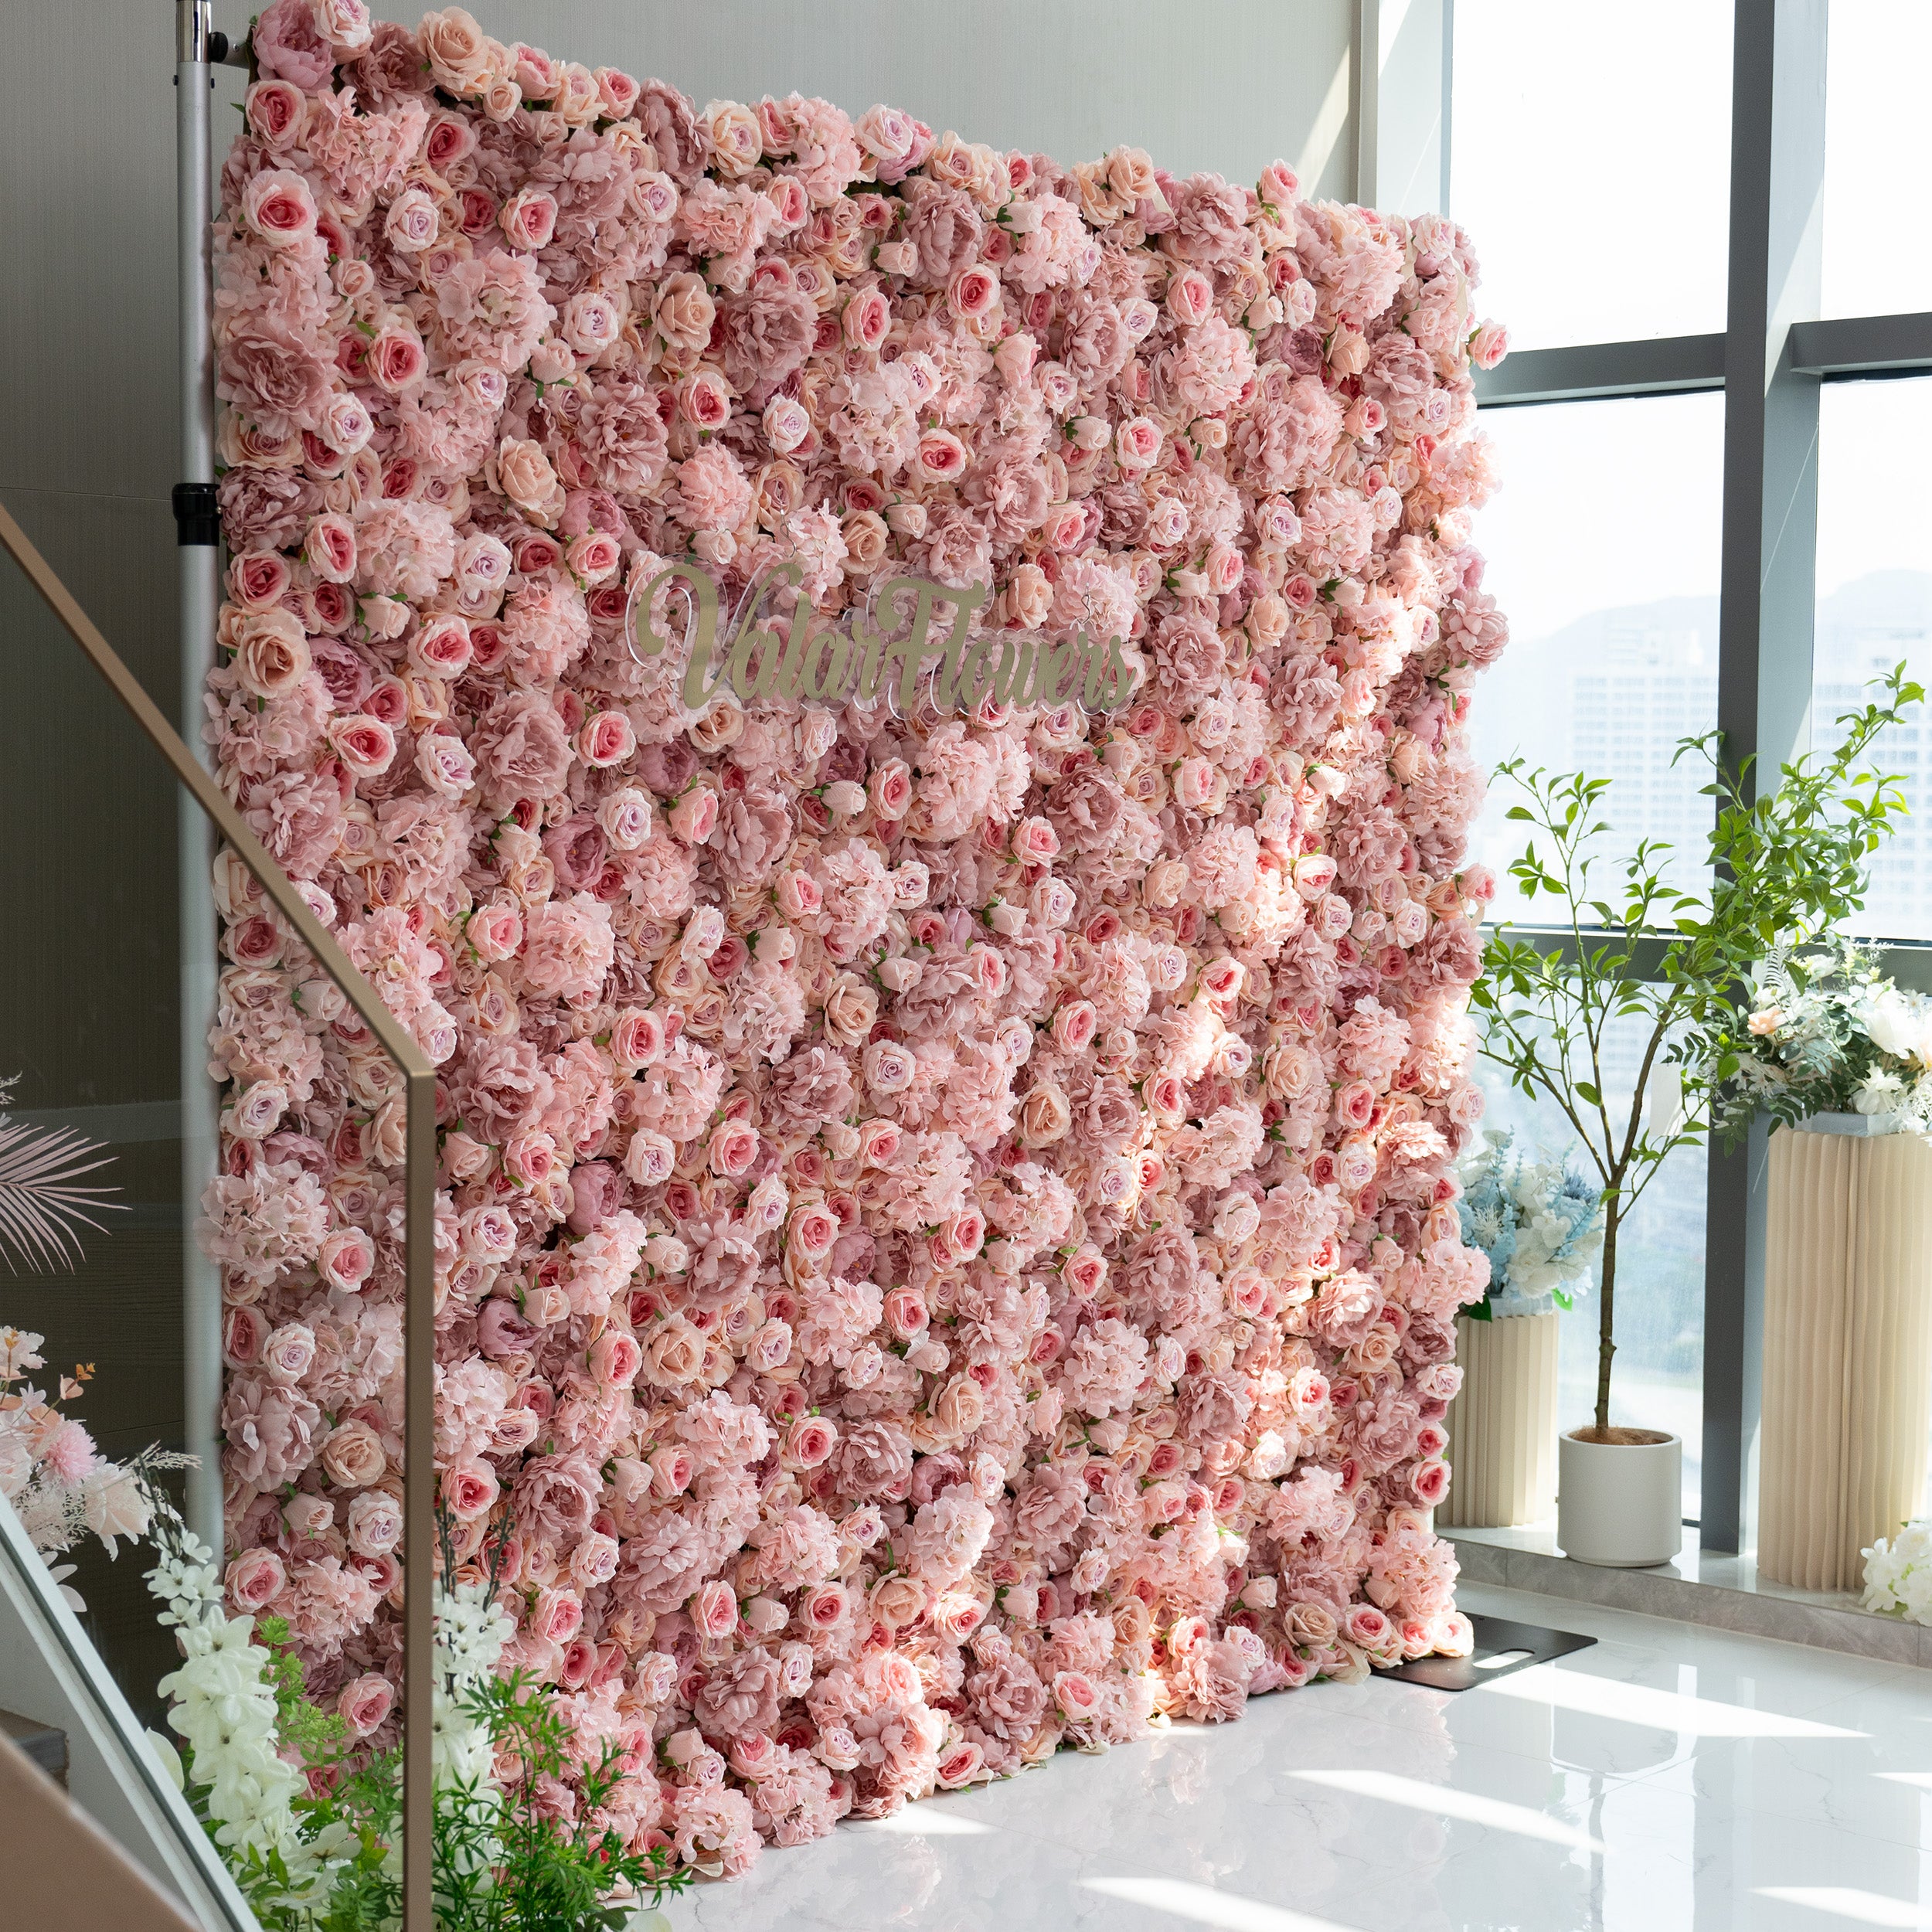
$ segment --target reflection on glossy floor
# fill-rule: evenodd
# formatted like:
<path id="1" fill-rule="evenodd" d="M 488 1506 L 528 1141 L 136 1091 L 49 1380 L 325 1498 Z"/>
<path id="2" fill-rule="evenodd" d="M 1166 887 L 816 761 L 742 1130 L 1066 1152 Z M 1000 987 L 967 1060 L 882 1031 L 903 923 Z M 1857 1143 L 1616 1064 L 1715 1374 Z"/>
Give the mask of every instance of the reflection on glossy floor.
<path id="1" fill-rule="evenodd" d="M 792 1852 L 768 1851 L 747 1881 L 706 1888 L 669 1911 L 679 1932 L 781 1932 L 781 1928 L 917 1928 L 918 1932 L 1179 1932 L 1201 1926 L 1232 1932 L 1848 1932 L 1859 1926 L 1932 1928 L 1932 1672 L 1517 1592 L 1468 1587 L 1466 1607 L 1597 1635 L 1597 1646 L 1459 1696 L 1381 1681 L 1262 1698 L 1232 1727 L 1181 1729 L 1095 1759 L 1066 1754 L 1013 1781 L 920 1804 L 882 1824 L 842 1825 L 830 1839 Z"/>

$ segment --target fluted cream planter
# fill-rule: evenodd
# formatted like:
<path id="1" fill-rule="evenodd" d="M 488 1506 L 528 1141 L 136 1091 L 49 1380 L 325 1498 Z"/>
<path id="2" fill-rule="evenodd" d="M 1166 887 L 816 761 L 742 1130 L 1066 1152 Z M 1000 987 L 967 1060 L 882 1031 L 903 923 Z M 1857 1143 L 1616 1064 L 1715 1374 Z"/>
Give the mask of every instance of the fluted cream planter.
<path id="1" fill-rule="evenodd" d="M 1847 1591 L 1860 1587 L 1863 1549 L 1920 1512 L 1925 1475 L 1929 1412 L 1932 1406 L 1932 1144 L 1913 1132 L 1862 1135 L 1825 1116 L 1824 1131 L 1777 1128 L 1769 1144 L 1758 1560 L 1760 1574 L 1791 1587 Z"/>
<path id="2" fill-rule="evenodd" d="M 1437 1521 L 1449 1527 L 1509 1526 L 1546 1520 L 1554 1507 L 1555 1491 L 1559 1316 L 1554 1311 L 1484 1321 L 1458 1317 L 1457 1359 L 1464 1370 L 1464 1382 L 1446 1417 L 1451 1482 Z"/>

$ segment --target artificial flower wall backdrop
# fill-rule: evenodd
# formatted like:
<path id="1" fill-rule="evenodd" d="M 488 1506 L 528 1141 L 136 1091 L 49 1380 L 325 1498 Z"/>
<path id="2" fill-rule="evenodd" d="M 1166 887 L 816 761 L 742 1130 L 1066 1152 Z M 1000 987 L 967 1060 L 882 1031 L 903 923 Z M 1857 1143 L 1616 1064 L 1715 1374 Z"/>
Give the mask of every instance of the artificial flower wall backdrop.
<path id="1" fill-rule="evenodd" d="M 1471 688 L 1505 641 L 1469 531 L 1492 481 L 1469 375 L 1502 342 L 1471 311 L 1475 260 L 1454 226 L 1301 201 L 1293 175 L 1175 179 L 1131 146 L 1073 166 L 811 98 L 695 106 L 669 86 L 495 42 L 457 9 L 369 32 L 358 9 L 276 0 L 253 30 L 259 72 L 221 179 L 215 307 L 228 587 L 206 734 L 229 793 L 439 1067 L 437 1461 L 457 1561 L 499 1574 L 519 1628 L 505 1659 L 560 1685 L 579 1737 L 632 1753 L 611 1814 L 627 1836 L 716 1871 L 913 1797 L 1137 1735 L 1155 1712 L 1229 1719 L 1249 1696 L 1464 1643 L 1450 1549 L 1434 1535 L 1456 1308 L 1482 1293 L 1485 1266 L 1461 1241 L 1452 1163 L 1481 1115 L 1464 1008 L 1488 882 L 1463 859 L 1483 783 L 1465 746 Z M 403 1100 L 386 1065 L 230 862 L 217 869 L 226 953 L 213 1063 L 230 1092 L 205 1236 L 225 1269 L 230 1598 L 288 1619 L 312 1696 L 379 1745 L 398 1721 Z M 787 560 L 803 584 L 763 607 L 773 650 L 808 621 L 893 621 L 902 576 L 959 588 L 961 618 L 1001 639 L 1124 638 L 1139 688 L 1120 709 L 871 705 L 683 707 L 678 655 L 633 648 L 632 594 L 680 559 L 708 570 L 726 604 Z M 661 593 L 651 618 L 675 643 L 682 606 Z"/>

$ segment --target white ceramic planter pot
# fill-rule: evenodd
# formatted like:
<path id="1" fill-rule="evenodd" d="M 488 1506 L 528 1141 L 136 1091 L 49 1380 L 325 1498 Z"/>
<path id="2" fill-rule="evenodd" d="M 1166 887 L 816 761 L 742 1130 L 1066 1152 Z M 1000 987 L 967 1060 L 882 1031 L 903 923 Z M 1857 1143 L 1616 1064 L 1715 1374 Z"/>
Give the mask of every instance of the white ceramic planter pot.
<path id="1" fill-rule="evenodd" d="M 1555 1495 L 1559 1315 L 1553 1311 L 1483 1321 L 1458 1318 L 1457 1356 L 1464 1380 L 1445 1418 L 1452 1485 L 1436 1519 L 1445 1527 L 1513 1526 L 1548 1520 Z"/>
<path id="2" fill-rule="evenodd" d="M 1884 1124 L 1864 1117 L 1823 1116 L 1773 1133 L 1769 1143 L 1758 1562 L 1762 1577 L 1814 1591 L 1856 1590 L 1862 1577 L 1862 1549 L 1920 1511 L 1932 1400 L 1932 1144 L 1916 1133 L 1873 1131 Z"/>
<path id="3" fill-rule="evenodd" d="M 1673 1561 L 1682 1551 L 1681 1440 L 1673 1435 L 1656 1443 L 1616 1444 L 1583 1442 L 1566 1433 L 1559 1440 L 1557 1543 L 1565 1556 L 1578 1561 L 1610 1567 L 1650 1567 Z"/>

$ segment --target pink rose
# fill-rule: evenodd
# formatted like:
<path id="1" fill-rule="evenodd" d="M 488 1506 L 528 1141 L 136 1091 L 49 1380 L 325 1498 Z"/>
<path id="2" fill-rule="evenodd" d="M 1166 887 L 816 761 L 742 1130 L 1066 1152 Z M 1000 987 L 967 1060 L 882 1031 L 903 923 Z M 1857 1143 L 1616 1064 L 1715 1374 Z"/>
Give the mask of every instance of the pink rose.
<path id="1" fill-rule="evenodd" d="M 1055 1044 L 1062 1052 L 1074 1056 L 1083 1052 L 1093 1041 L 1097 1026 L 1097 1010 L 1090 1000 L 1076 1000 L 1063 1002 L 1054 1014 L 1052 1031 Z"/>
<path id="2" fill-rule="evenodd" d="M 920 434 L 915 457 L 920 472 L 930 481 L 943 482 L 954 481 L 963 475 L 968 463 L 964 446 L 956 435 L 944 429 L 930 428 Z"/>
<path id="3" fill-rule="evenodd" d="M 843 1586 L 835 1582 L 818 1585 L 805 1593 L 799 1602 L 799 1614 L 802 1623 L 809 1630 L 826 1631 L 837 1628 L 849 1612 L 849 1600 Z"/>
<path id="4" fill-rule="evenodd" d="M 611 1330 L 600 1335 L 591 1345 L 587 1359 L 592 1376 L 601 1386 L 615 1388 L 627 1387 L 634 1381 L 642 1366 L 642 1352 L 634 1337 L 621 1331 Z"/>
<path id="5" fill-rule="evenodd" d="M 893 759 L 872 770 L 868 787 L 874 811 L 882 818 L 895 820 L 903 816 L 910 804 L 912 793 L 910 770 L 903 760 Z"/>
<path id="6" fill-rule="evenodd" d="M 767 404 L 760 420 L 767 439 L 778 454 L 786 455 L 801 444 L 812 430 L 810 417 L 800 403 L 791 397 L 776 397 Z"/>
<path id="7" fill-rule="evenodd" d="M 287 171 L 267 171 L 253 177 L 244 191 L 243 213 L 250 227 L 272 248 L 284 248 L 311 238 L 316 231 L 317 209 L 308 184 L 301 175 Z"/>
<path id="8" fill-rule="evenodd" d="M 757 1155 L 760 1139 L 756 1129 L 743 1121 L 727 1121 L 713 1132 L 708 1146 L 708 1162 L 713 1172 L 723 1178 L 735 1179 L 747 1172 Z"/>
<path id="9" fill-rule="evenodd" d="M 627 762 L 636 750 L 635 733 L 628 715 L 622 711 L 608 710 L 594 713 L 580 728 L 577 741 L 579 754 L 587 766 L 597 770 Z"/>
<path id="10" fill-rule="evenodd" d="M 245 97 L 244 111 L 250 128 L 268 149 L 278 151 L 287 149 L 301 136 L 308 104 L 301 90 L 284 80 L 263 80 L 250 86 Z"/>
<path id="11" fill-rule="evenodd" d="M 839 1436 L 835 1425 L 828 1420 L 816 1417 L 804 1417 L 794 1424 L 786 1440 L 784 1453 L 787 1465 L 801 1469 L 811 1469 L 825 1462 L 836 1447 Z"/>
<path id="12" fill-rule="evenodd" d="M 423 188 L 412 185 L 392 201 L 384 225 L 384 235 L 392 248 L 405 253 L 418 253 L 430 247 L 437 239 L 440 219 L 437 205 Z"/>
<path id="13" fill-rule="evenodd" d="M 232 558 L 226 576 L 231 596 L 249 611 L 268 611 L 277 606 L 291 587 L 293 576 L 287 560 L 276 552 L 247 552 Z"/>
<path id="14" fill-rule="evenodd" d="M 1001 286 L 998 274 L 985 267 L 973 264 L 959 270 L 954 276 L 947 289 L 947 304 L 953 315 L 963 321 L 979 321 L 992 315 L 1000 304 Z"/>
<path id="15" fill-rule="evenodd" d="M 708 434 L 721 430 L 731 417 L 732 396 L 722 375 L 715 369 L 699 368 L 678 385 L 676 396 L 679 412 L 691 427 Z"/>
<path id="16" fill-rule="evenodd" d="M 311 519 L 304 542 L 304 556 L 316 574 L 328 582 L 345 584 L 352 582 L 355 574 L 358 556 L 354 526 L 346 516 L 326 512 Z"/>
<path id="17" fill-rule="evenodd" d="M 849 348 L 866 354 L 877 352 L 890 327 L 891 313 L 889 301 L 884 291 L 875 287 L 861 290 L 849 298 L 841 314 L 842 339 Z"/>
<path id="18" fill-rule="evenodd" d="M 818 883 L 808 872 L 790 869 L 780 876 L 776 889 L 778 907 L 787 919 L 798 922 L 820 911 L 824 896 Z"/>
<path id="19" fill-rule="evenodd" d="M 500 898 L 489 901 L 474 911 L 465 929 L 469 942 L 482 959 L 498 962 L 513 957 L 522 946 L 524 930 L 521 908 L 512 900 Z"/>
<path id="20" fill-rule="evenodd" d="M 300 1382 L 314 1363 L 316 1353 L 315 1338 L 311 1328 L 301 1323 L 287 1323 L 272 1331 L 262 1349 L 261 1361 L 271 1380 L 283 1386 L 291 1386 Z"/>
<path id="21" fill-rule="evenodd" d="M 1115 454 L 1123 469 L 1142 470 L 1150 468 L 1158 457 L 1162 441 L 1162 429 L 1151 418 L 1138 416 L 1122 423 L 1115 433 Z"/>
<path id="22" fill-rule="evenodd" d="M 349 1500 L 345 1536 L 350 1549 L 360 1556 L 375 1557 L 390 1554 L 400 1548 L 403 1526 L 402 1505 L 385 1490 L 378 1488 L 362 1491 Z"/>
<path id="23" fill-rule="evenodd" d="M 1054 1702 L 1069 1721 L 1078 1723 L 1091 1717 L 1099 1708 L 1099 1695 L 1090 1677 L 1078 1671 L 1063 1671 L 1056 1674 L 1051 1684 Z"/>
<path id="24" fill-rule="evenodd" d="M 529 1615 L 529 1628 L 545 1641 L 558 1645 L 566 1645 L 576 1636 L 583 1623 L 583 1604 L 574 1590 L 565 1588 L 550 1588 L 540 1591 Z"/>
<path id="25" fill-rule="evenodd" d="M 1305 901 L 1314 903 L 1328 893 L 1337 873 L 1336 861 L 1327 853 L 1314 853 L 1296 859 L 1292 870 L 1296 890 Z"/>
<path id="26" fill-rule="evenodd" d="M 267 1321 L 258 1310 L 250 1306 L 227 1308 L 223 1316 L 223 1358 L 230 1366 L 247 1367 L 259 1362 L 268 1332 Z"/>
<path id="27" fill-rule="evenodd" d="M 1335 1151 L 1335 1171 L 1336 1180 L 1345 1193 L 1355 1194 L 1374 1180 L 1377 1166 L 1377 1155 L 1373 1141 L 1364 1134 L 1352 1134 L 1343 1140 Z"/>
<path id="28" fill-rule="evenodd" d="M 692 1600 L 689 1611 L 692 1621 L 703 1637 L 716 1639 L 728 1637 L 737 1627 L 740 1615 L 738 1601 L 730 1585 L 719 1579 L 706 1583 Z"/>
<path id="29" fill-rule="evenodd" d="M 237 1614 L 253 1615 L 262 1611 L 287 1587 L 287 1573 L 280 1557 L 268 1549 L 257 1548 L 243 1552 L 228 1563 L 224 1580 L 228 1600 Z"/>
<path id="30" fill-rule="evenodd" d="M 664 1025 L 658 1014 L 647 1009 L 630 1009 L 621 1014 L 611 1029 L 610 1051 L 619 1066 L 632 1073 L 657 1062 L 665 1049 Z"/>
<path id="31" fill-rule="evenodd" d="M 316 1264 L 318 1274 L 332 1287 L 350 1293 L 359 1290 L 373 1270 L 376 1255 L 372 1239 L 361 1229 L 352 1227 L 337 1230 L 325 1238 L 317 1252 Z"/>
<path id="32" fill-rule="evenodd" d="M 379 334 L 368 351 L 366 367 L 377 384 L 392 395 L 400 395 L 422 381 L 427 371 L 427 355 L 422 339 L 413 329 L 393 325 Z"/>
<path id="33" fill-rule="evenodd" d="M 359 1675 L 343 1688 L 337 1699 L 336 1711 L 356 1736 L 367 1736 L 376 1730 L 387 1717 L 394 1703 L 395 1688 L 387 1678 L 372 1673 Z"/>
<path id="34" fill-rule="evenodd" d="M 359 779 L 377 777 L 387 770 L 395 755 L 395 737 L 389 726 L 379 719 L 365 713 L 332 719 L 326 733 L 330 747 L 353 776 Z"/>
<path id="35" fill-rule="evenodd" d="M 549 247 L 554 232 L 558 210 L 555 198 L 544 190 L 526 186 L 521 189 L 502 205 L 498 218 L 503 235 L 512 249 L 533 253 Z"/>
<path id="36" fill-rule="evenodd" d="M 458 1520 L 467 1522 L 478 1520 L 488 1514 L 501 1492 L 495 1471 L 484 1462 L 465 1462 L 453 1465 L 440 1471 L 440 1491 L 443 1500 Z"/>
<path id="37" fill-rule="evenodd" d="M 894 1290 L 884 1298 L 884 1319 L 895 1337 L 902 1342 L 910 1340 L 925 1329 L 930 1318 L 923 1295 L 916 1289 L 902 1288 Z"/>
<path id="38" fill-rule="evenodd" d="M 472 651 L 469 626 L 461 615 L 448 612 L 429 618 L 408 641 L 407 652 L 411 665 L 423 675 L 451 679 L 460 677 L 471 660 Z"/>
<path id="39" fill-rule="evenodd" d="M 672 833 L 686 845 L 702 844 L 708 838 L 718 821 L 718 794 L 707 787 L 700 786 L 685 793 L 673 806 L 667 818 Z"/>

